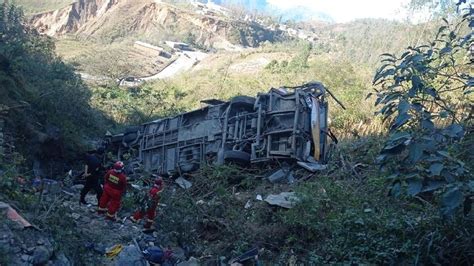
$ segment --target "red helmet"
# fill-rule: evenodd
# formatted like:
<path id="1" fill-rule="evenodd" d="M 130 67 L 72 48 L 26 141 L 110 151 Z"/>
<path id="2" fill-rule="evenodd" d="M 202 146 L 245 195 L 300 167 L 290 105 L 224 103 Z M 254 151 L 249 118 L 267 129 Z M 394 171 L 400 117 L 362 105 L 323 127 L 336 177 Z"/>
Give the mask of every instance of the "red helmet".
<path id="1" fill-rule="evenodd" d="M 113 168 L 115 172 L 121 172 L 124 168 L 124 163 L 122 161 L 118 161 L 114 163 Z"/>

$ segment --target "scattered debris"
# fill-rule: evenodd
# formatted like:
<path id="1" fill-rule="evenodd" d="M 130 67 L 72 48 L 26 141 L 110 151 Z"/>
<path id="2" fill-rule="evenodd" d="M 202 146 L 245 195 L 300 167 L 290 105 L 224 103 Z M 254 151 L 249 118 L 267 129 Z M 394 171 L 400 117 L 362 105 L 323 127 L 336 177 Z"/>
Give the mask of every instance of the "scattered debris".
<path id="1" fill-rule="evenodd" d="M 315 172 L 327 169 L 327 165 L 323 165 L 318 163 L 306 162 L 298 161 L 297 164 L 309 171 L 311 172 Z"/>
<path id="2" fill-rule="evenodd" d="M 6 210 L 6 215 L 8 219 L 17 223 L 23 227 L 24 228 L 32 227 L 32 225 L 15 211 L 9 204 L 2 202 L 0 202 L 0 211 Z"/>
<path id="3" fill-rule="evenodd" d="M 121 244 L 117 244 L 107 249 L 105 252 L 106 257 L 112 259 L 116 257 L 123 249 L 123 246 Z"/>
<path id="4" fill-rule="evenodd" d="M 287 176 L 287 172 L 282 169 L 281 169 L 268 176 L 267 178 L 270 182 L 275 183 L 277 183 L 283 181 Z"/>
<path id="5" fill-rule="evenodd" d="M 293 172 L 289 172 L 287 177 L 288 183 L 289 184 L 293 184 L 295 182 L 295 178 L 293 174 Z"/>
<path id="6" fill-rule="evenodd" d="M 282 169 L 278 170 L 267 177 L 268 180 L 272 183 L 287 183 L 291 184 L 294 183 L 295 179 L 293 174 L 289 167 L 283 167 Z"/>
<path id="7" fill-rule="evenodd" d="M 283 192 L 279 194 L 274 194 L 268 195 L 265 200 L 265 201 L 271 205 L 279 206 L 285 208 L 289 209 L 294 207 L 295 203 L 299 201 L 299 199 L 296 195 L 295 192 Z"/>
<path id="8" fill-rule="evenodd" d="M 192 184 L 191 182 L 180 176 L 180 177 L 175 180 L 175 183 L 179 185 L 180 187 L 184 189 L 187 189 L 191 188 Z"/>
<path id="9" fill-rule="evenodd" d="M 233 265 L 236 264 L 240 264 L 251 259 L 253 259 L 257 260 L 258 258 L 258 252 L 259 254 L 258 248 L 255 247 L 239 256 L 230 260 L 229 263 L 229 264 Z"/>
<path id="10" fill-rule="evenodd" d="M 162 248 L 155 246 L 151 246 L 142 252 L 146 260 L 152 263 L 155 263 L 162 264 L 173 256 L 173 254 L 172 250 L 168 249 L 164 250 Z"/>
<path id="11" fill-rule="evenodd" d="M 137 247 L 135 245 L 131 244 L 123 248 L 122 252 L 118 255 L 117 260 L 115 264 L 117 266 L 127 266 L 131 265 L 138 266 L 142 266 L 140 265 L 146 266 L 147 264 L 146 260 L 143 257 L 141 253 Z"/>
<path id="12" fill-rule="evenodd" d="M 245 205 L 244 207 L 245 209 L 249 209 L 252 205 L 250 200 L 248 200 Z"/>

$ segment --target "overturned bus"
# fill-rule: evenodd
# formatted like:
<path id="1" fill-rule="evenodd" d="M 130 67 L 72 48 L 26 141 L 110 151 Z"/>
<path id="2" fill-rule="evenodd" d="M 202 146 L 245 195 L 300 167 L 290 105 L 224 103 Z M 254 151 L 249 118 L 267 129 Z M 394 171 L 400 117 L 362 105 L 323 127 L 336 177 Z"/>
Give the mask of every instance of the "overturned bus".
<path id="1" fill-rule="evenodd" d="M 162 174 L 175 175 L 196 170 L 204 163 L 222 164 L 228 162 L 243 164 L 261 163 L 277 160 L 286 160 L 324 164 L 327 159 L 330 141 L 333 137 L 328 127 L 328 113 L 327 90 L 320 82 L 314 82 L 295 87 L 272 88 L 268 93 L 259 93 L 256 98 L 245 96 L 236 96 L 229 101 L 211 100 L 202 101 L 208 106 L 193 111 L 180 114 L 174 117 L 160 119 L 129 129 L 125 133 L 107 137 L 108 147 L 120 160 L 125 153 L 135 152 L 135 162 L 139 164 L 143 170 Z"/>

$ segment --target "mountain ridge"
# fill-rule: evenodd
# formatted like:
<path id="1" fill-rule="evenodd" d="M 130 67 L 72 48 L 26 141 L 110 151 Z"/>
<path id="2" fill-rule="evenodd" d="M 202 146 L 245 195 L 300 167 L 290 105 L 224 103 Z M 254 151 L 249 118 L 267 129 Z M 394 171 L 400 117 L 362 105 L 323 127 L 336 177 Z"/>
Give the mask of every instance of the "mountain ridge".
<path id="1" fill-rule="evenodd" d="M 265 41 L 273 41 L 285 37 L 282 31 L 270 29 L 257 23 L 233 19 L 220 14 L 210 12 L 206 13 L 180 8 L 176 6 L 158 1 L 146 0 L 80 0 L 61 9 L 33 15 L 30 19 L 31 24 L 42 33 L 52 36 L 61 36 L 72 34 L 85 38 L 100 39 L 110 42 L 125 36 L 142 36 L 159 41 L 170 39 L 176 41 L 180 41 L 191 36 L 195 42 L 208 47 L 224 47 L 234 45 L 238 45 L 254 47 Z"/>

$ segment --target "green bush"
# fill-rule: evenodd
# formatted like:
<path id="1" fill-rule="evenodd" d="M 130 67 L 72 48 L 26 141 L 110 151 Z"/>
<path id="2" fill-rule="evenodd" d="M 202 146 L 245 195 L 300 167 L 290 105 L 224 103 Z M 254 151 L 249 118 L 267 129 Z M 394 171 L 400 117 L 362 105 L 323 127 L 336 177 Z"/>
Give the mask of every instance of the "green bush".
<path id="1" fill-rule="evenodd" d="M 473 38 L 471 34 L 466 35 L 462 33 L 467 25 L 472 25 L 473 19 L 472 10 L 459 22 L 452 26 L 446 19 L 446 25 L 440 27 L 434 41 L 428 44 L 409 48 L 400 57 L 390 54 L 385 54 L 382 63 L 374 78 L 374 85 L 378 85 L 376 105 L 380 106 L 379 113 L 388 122 L 390 135 L 377 161 L 387 170 L 391 184 L 391 193 L 397 197 L 403 191 L 412 196 L 426 197 L 434 193 L 435 201 L 444 217 L 450 218 L 463 211 L 466 216 L 473 205 L 471 198 L 474 194 L 474 180 L 468 163 L 461 161 L 460 156 L 463 139 L 471 134 L 472 118 L 468 113 L 472 111 L 471 100 L 472 102 L 469 70 L 472 63 L 466 55 Z"/>

